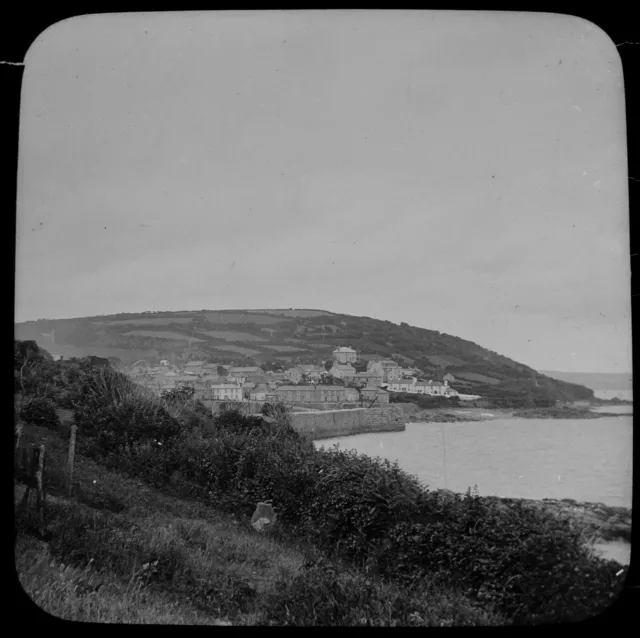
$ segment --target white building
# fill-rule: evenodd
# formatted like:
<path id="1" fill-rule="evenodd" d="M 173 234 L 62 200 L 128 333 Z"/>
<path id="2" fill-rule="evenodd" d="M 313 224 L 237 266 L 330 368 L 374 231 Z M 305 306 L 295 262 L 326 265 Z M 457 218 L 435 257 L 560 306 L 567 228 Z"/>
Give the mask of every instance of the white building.
<path id="1" fill-rule="evenodd" d="M 210 386 L 212 400 L 240 401 L 244 401 L 243 393 L 243 389 L 240 385 L 232 384 L 214 384 Z"/>
<path id="2" fill-rule="evenodd" d="M 458 396 L 458 392 L 448 386 L 448 382 L 430 381 L 422 381 L 418 382 L 416 378 L 395 380 L 386 385 L 386 389 L 393 392 L 404 392 L 420 394 L 432 396 L 442 396 L 449 397 Z"/>
<path id="3" fill-rule="evenodd" d="M 418 393 L 433 396 L 442 396 L 449 397 L 458 396 L 458 392 L 448 386 L 448 382 L 429 381 L 427 382 L 421 382 L 417 384 L 415 391 Z"/>
<path id="4" fill-rule="evenodd" d="M 357 362 L 357 352 L 351 348 L 345 347 L 339 347 L 333 351 L 333 356 L 336 361 L 341 364 L 353 363 Z"/>
<path id="5" fill-rule="evenodd" d="M 395 392 L 408 392 L 415 393 L 416 391 L 415 387 L 417 383 L 417 378 L 411 378 L 409 379 L 395 379 L 389 382 L 386 388 L 388 391 Z"/>

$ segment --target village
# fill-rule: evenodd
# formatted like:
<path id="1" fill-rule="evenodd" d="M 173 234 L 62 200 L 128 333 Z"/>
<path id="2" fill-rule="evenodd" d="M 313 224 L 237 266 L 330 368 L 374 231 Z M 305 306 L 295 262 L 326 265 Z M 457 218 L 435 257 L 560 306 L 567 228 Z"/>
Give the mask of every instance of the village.
<path id="1" fill-rule="evenodd" d="M 348 347 L 339 347 L 334 350 L 330 367 L 301 364 L 292 366 L 280 372 L 266 371 L 257 366 L 239 367 L 201 361 L 190 361 L 180 366 L 174 365 L 165 359 L 155 366 L 143 360 L 134 363 L 125 371 L 133 380 L 159 394 L 171 389 L 188 386 L 195 390 L 195 397 L 206 402 L 226 401 L 247 402 L 281 401 L 291 404 L 301 404 L 317 407 L 350 404 L 371 405 L 388 404 L 391 393 L 408 393 L 475 401 L 479 396 L 461 394 L 448 385 L 456 379 L 450 374 L 445 374 L 442 381 L 420 379 L 421 371 L 416 368 L 404 368 L 393 360 L 374 357 L 368 360 L 366 370 L 357 372 L 354 364 L 358 362 L 358 351 Z"/>

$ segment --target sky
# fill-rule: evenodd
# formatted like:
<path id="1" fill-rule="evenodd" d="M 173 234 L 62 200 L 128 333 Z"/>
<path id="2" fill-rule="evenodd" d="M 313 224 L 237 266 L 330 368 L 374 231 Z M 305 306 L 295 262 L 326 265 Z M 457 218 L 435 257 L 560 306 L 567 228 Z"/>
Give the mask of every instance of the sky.
<path id="1" fill-rule="evenodd" d="M 313 308 L 406 323 L 463 337 L 537 369 L 594 372 L 631 372 L 629 216 L 624 85 L 621 62 L 614 42 L 600 27 L 583 19 L 558 13 L 367 11 L 227 12 L 88 15 L 53 24 L 34 41 L 25 59 L 21 104 L 17 215 L 16 321 L 157 310 L 252 308 Z"/>

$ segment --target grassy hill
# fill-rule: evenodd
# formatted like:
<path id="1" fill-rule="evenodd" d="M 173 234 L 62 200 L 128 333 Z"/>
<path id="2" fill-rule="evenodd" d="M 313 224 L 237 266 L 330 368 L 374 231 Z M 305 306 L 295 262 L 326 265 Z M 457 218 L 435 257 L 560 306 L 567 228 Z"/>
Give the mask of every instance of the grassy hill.
<path id="1" fill-rule="evenodd" d="M 457 379 L 452 385 L 459 391 L 488 397 L 495 403 L 505 402 L 510 405 L 543 404 L 557 400 L 568 401 L 592 399 L 594 391 L 580 385 L 552 378 L 467 340 L 440 332 L 387 321 L 310 309 L 232 309 L 168 312 L 126 313 L 114 315 L 55 320 L 46 319 L 16 324 L 14 338 L 35 341 L 52 354 L 60 354 L 67 358 L 87 356 L 116 357 L 126 365 L 143 358 L 154 362 L 164 358 L 179 363 L 194 359 L 246 365 L 261 365 L 268 362 L 320 364 L 331 358 L 333 349 L 340 346 L 350 346 L 366 357 L 376 355 L 394 359 L 403 365 L 414 365 L 424 372 L 426 378 L 440 379 L 447 372 Z"/>
<path id="2" fill-rule="evenodd" d="M 541 373 L 555 379 L 571 383 L 582 385 L 593 390 L 632 390 L 632 374 L 628 373 L 578 373 L 554 371 L 541 371 Z"/>

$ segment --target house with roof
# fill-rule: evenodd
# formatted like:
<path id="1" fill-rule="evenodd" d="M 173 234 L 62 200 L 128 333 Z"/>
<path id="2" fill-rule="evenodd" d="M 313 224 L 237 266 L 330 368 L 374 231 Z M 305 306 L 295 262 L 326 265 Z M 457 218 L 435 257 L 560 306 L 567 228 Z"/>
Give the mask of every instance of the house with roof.
<path id="1" fill-rule="evenodd" d="M 206 374 L 218 374 L 218 364 L 214 363 L 207 363 L 201 366 L 201 368 L 202 372 Z"/>
<path id="2" fill-rule="evenodd" d="M 227 379 L 226 377 L 214 376 L 204 375 L 200 377 L 201 382 L 205 384 L 208 388 L 212 385 L 216 385 L 221 384 L 228 383 Z"/>
<path id="3" fill-rule="evenodd" d="M 378 371 L 363 371 L 362 372 L 358 372 L 352 377 L 347 379 L 345 376 L 345 381 L 349 381 L 358 386 L 370 386 L 379 387 L 384 382 L 383 377 Z"/>
<path id="4" fill-rule="evenodd" d="M 245 399 L 248 399 L 251 391 L 256 385 L 255 383 L 247 382 L 246 382 L 241 385 Z"/>
<path id="5" fill-rule="evenodd" d="M 333 352 L 333 357 L 336 362 L 340 364 L 344 364 L 353 363 L 357 362 L 357 351 L 348 347 L 337 347 Z"/>
<path id="6" fill-rule="evenodd" d="M 266 384 L 271 378 L 266 374 L 256 374 L 247 376 L 245 383 L 253 383 L 254 385 L 261 384 Z"/>
<path id="7" fill-rule="evenodd" d="M 270 392 L 270 391 L 266 384 L 259 384 L 254 387 L 250 392 L 250 401 L 267 401 L 267 396 Z"/>
<path id="8" fill-rule="evenodd" d="M 188 361 L 183 367 L 183 373 L 192 376 L 197 376 L 201 374 L 204 363 L 203 361 Z"/>
<path id="9" fill-rule="evenodd" d="M 442 382 L 429 380 L 431 381 L 417 383 L 415 387 L 415 392 L 422 394 L 433 396 L 444 396 L 449 397 L 458 396 L 458 392 L 448 386 L 448 382 L 446 381 Z"/>
<path id="10" fill-rule="evenodd" d="M 341 386 L 309 385 L 284 385 L 277 388 L 274 393 L 279 400 L 291 403 L 356 403 L 359 399 L 359 392 L 355 389 Z"/>
<path id="11" fill-rule="evenodd" d="M 394 361 L 389 359 L 375 359 L 369 361 L 367 365 L 367 371 L 381 375 L 384 383 L 388 383 L 402 378 L 402 369 L 400 365 Z"/>
<path id="12" fill-rule="evenodd" d="M 410 393 L 415 392 L 415 386 L 417 382 L 417 378 L 413 378 L 409 379 L 397 379 L 390 381 L 387 385 L 387 390 L 393 392 L 408 392 Z"/>
<path id="13" fill-rule="evenodd" d="M 270 390 L 274 390 L 278 387 L 282 385 L 287 384 L 287 380 L 284 377 L 276 379 L 270 380 L 267 383 L 267 385 Z"/>
<path id="14" fill-rule="evenodd" d="M 232 382 L 236 382 L 242 385 L 246 380 L 249 375 L 264 374 L 264 372 L 261 368 L 257 367 L 233 367 L 228 370 L 227 379 Z"/>
<path id="15" fill-rule="evenodd" d="M 360 389 L 360 393 L 361 397 L 364 402 L 375 402 L 376 404 L 380 404 L 389 403 L 389 392 L 382 388 L 375 386 L 367 386 Z"/>
<path id="16" fill-rule="evenodd" d="M 303 364 L 305 365 L 299 365 L 298 367 L 302 372 L 307 379 L 312 382 L 318 382 L 323 376 L 327 374 L 326 370 L 323 366 L 311 365 Z"/>
<path id="17" fill-rule="evenodd" d="M 346 377 L 355 377 L 356 371 L 354 367 L 350 364 L 346 364 L 334 363 L 332 367 L 329 371 L 330 375 L 337 378 L 343 379 Z"/>
<path id="18" fill-rule="evenodd" d="M 302 380 L 303 372 L 301 366 L 295 366 L 284 371 L 284 378 L 288 381 L 292 383 L 298 383 Z"/>
<path id="19" fill-rule="evenodd" d="M 232 367 L 229 369 L 229 373 L 233 373 L 244 374 L 247 376 L 251 374 L 264 374 L 264 370 L 262 368 L 255 366 L 249 366 L 245 367 Z"/>
<path id="20" fill-rule="evenodd" d="M 227 383 L 223 384 L 213 384 L 210 386 L 211 398 L 218 401 L 238 401 L 240 402 L 244 400 L 243 389 L 240 385 Z"/>

